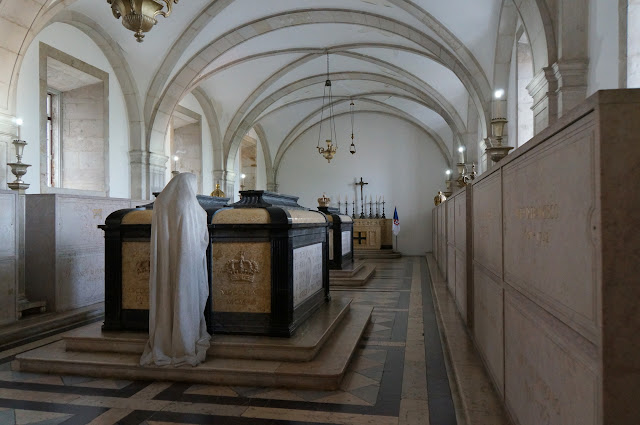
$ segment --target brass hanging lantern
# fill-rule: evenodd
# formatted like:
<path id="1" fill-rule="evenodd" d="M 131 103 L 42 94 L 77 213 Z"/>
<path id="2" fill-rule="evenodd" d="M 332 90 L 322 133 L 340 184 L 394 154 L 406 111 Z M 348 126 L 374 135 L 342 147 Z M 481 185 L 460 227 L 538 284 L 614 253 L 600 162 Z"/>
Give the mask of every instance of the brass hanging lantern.
<path id="1" fill-rule="evenodd" d="M 111 6 L 113 15 L 117 19 L 122 18 L 122 23 L 124 27 L 134 32 L 138 42 L 142 42 L 146 32 L 150 31 L 153 26 L 157 23 L 156 16 L 160 15 L 166 18 L 171 14 L 173 2 L 177 4 L 179 0 L 106 0 Z M 164 10 L 165 6 L 161 2 L 166 4 L 166 11 Z"/>
<path id="2" fill-rule="evenodd" d="M 352 155 L 356 153 L 356 148 L 354 142 L 354 103 L 352 99 L 350 105 L 351 125 L 352 130 L 351 133 L 351 144 L 349 150 L 349 151 Z"/>
<path id="3" fill-rule="evenodd" d="M 335 123 L 333 109 L 332 86 L 329 74 L 329 54 L 327 51 L 327 76 L 324 89 L 323 98 L 323 103 L 321 111 L 320 126 L 317 147 L 318 152 L 330 163 L 338 149 L 337 137 L 335 127 Z M 322 125 L 325 109 L 325 103 L 328 103 L 329 115 L 328 119 L 329 125 L 330 138 L 326 140 L 327 147 L 325 148 L 320 147 L 320 139 L 322 135 Z M 335 144 L 331 141 L 335 139 Z"/>

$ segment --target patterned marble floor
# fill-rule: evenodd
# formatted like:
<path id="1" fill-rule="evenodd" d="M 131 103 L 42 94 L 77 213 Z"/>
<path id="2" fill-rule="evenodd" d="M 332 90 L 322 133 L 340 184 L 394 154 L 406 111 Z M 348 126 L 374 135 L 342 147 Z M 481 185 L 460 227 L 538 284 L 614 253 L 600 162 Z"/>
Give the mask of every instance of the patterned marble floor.
<path id="1" fill-rule="evenodd" d="M 62 376 L 15 372 L 11 370 L 11 362 L 16 354 L 58 341 L 61 335 L 56 335 L 18 347 L 0 353 L 0 425 L 109 424 L 340 424 L 423 424 L 442 425 L 457 424 L 433 307 L 425 259 L 417 257 L 407 257 L 396 260 L 365 260 L 376 265 L 376 274 L 364 288 L 333 290 L 331 296 L 353 298 L 353 305 L 365 305 L 374 307 L 371 321 L 349 367 L 339 391 L 313 391 L 278 389 L 99 379 L 77 376 Z"/>

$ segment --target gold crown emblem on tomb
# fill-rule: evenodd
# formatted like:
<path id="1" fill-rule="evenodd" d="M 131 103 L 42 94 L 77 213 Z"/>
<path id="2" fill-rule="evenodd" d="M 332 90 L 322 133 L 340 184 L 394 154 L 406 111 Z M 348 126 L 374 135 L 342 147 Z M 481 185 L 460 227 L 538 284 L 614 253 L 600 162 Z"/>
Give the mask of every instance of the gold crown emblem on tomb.
<path id="1" fill-rule="evenodd" d="M 327 198 L 324 192 L 321 198 L 318 198 L 318 203 L 320 207 L 328 207 L 330 204 L 330 198 Z"/>
<path id="2" fill-rule="evenodd" d="M 225 268 L 227 275 L 232 281 L 249 282 L 253 282 L 255 276 L 259 271 L 259 264 L 255 261 L 245 259 L 245 255 L 244 251 L 241 251 L 237 259 L 230 260 L 226 263 Z"/>

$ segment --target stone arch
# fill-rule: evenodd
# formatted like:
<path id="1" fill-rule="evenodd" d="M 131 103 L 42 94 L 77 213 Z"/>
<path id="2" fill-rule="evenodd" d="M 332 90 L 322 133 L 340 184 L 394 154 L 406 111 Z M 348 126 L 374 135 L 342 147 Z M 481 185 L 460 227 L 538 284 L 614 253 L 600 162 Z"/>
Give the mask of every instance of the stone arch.
<path id="1" fill-rule="evenodd" d="M 315 75 L 292 83 L 276 91 L 262 101 L 246 114 L 244 119 L 237 128 L 230 139 L 230 144 L 225 149 L 227 169 L 233 168 L 232 156 L 228 154 L 237 147 L 242 135 L 252 127 L 255 121 L 260 115 L 265 110 L 279 99 L 290 93 L 307 86 L 320 83 L 325 80 L 326 75 Z M 437 105 L 434 101 L 418 89 L 412 86 L 387 76 L 369 73 L 350 72 L 332 74 L 331 79 L 335 81 L 346 80 L 358 80 L 375 81 L 391 85 L 413 95 L 422 101 L 432 110 L 442 116 L 454 133 L 454 138 L 459 141 L 463 140 L 461 133 L 453 121 L 442 108 Z"/>
<path id="2" fill-rule="evenodd" d="M 378 114 L 380 115 L 391 116 L 404 121 L 416 127 L 425 133 L 426 136 L 431 137 L 433 136 L 425 129 L 428 129 L 418 122 L 407 115 L 407 116 L 390 111 L 368 110 L 362 110 L 355 113 L 358 114 Z M 296 143 L 303 135 L 310 131 L 320 123 L 318 122 L 312 124 L 299 134 L 289 145 L 289 147 Z M 274 181 L 276 186 L 278 185 L 277 178 L 282 158 L 284 156 L 284 152 L 279 160 L 274 166 Z M 451 164 L 451 159 L 445 152 L 441 152 L 446 163 Z M 334 116 L 335 119 L 350 113 L 347 112 Z M 324 118 L 323 122 L 327 120 L 329 118 Z M 434 143 L 438 143 L 434 141 Z"/>
<path id="3" fill-rule="evenodd" d="M 266 133 L 263 128 L 261 124 L 258 123 L 253 127 L 258 137 L 263 153 L 264 160 L 267 179 L 267 189 L 271 191 L 276 191 L 274 174 L 272 158 L 268 141 Z"/>
<path id="4" fill-rule="evenodd" d="M 230 124 L 229 129 L 237 125 L 249 106 L 270 87 L 269 81 L 275 81 L 302 64 L 327 52 L 351 57 L 386 68 L 408 79 L 429 96 L 449 115 L 460 131 L 466 131 L 466 125 L 453 105 L 436 90 L 420 78 L 397 66 L 373 57 L 349 51 L 351 49 L 367 47 L 374 47 L 387 48 L 409 52 L 418 55 L 431 58 L 423 52 L 403 46 L 395 45 L 381 45 L 364 43 L 337 46 L 327 49 L 291 49 L 260 53 L 241 58 L 210 71 L 194 81 L 193 86 L 197 86 L 201 82 L 221 71 L 250 60 L 278 54 L 297 53 L 307 53 L 314 58 L 302 58 L 289 64 L 271 76 L 257 89 L 248 97 L 236 113 Z M 226 137 L 224 145 L 228 145 L 229 141 Z"/>
<path id="5" fill-rule="evenodd" d="M 292 26 L 322 23 L 334 23 L 353 24 L 378 28 L 411 40 L 434 54 L 458 76 L 469 92 L 481 116 L 486 118 L 481 121 L 485 135 L 488 115 L 487 111 L 490 97 L 490 87 L 482 71 L 475 65 L 470 65 L 470 69 L 466 68 L 463 63 L 438 42 L 425 34 L 400 22 L 378 15 L 363 13 L 355 14 L 348 10 L 336 9 L 323 9 L 321 10 L 302 10 L 278 14 L 257 20 L 230 31 L 210 44 L 189 60 L 185 66 L 176 74 L 162 95 L 153 115 L 152 130 L 148 135 L 148 144 L 151 150 L 159 144 L 158 140 L 162 138 L 172 111 L 193 80 L 205 66 L 233 47 L 249 39 L 275 30 Z M 267 21 L 270 25 L 258 25 L 258 23 Z M 476 74 L 480 79 L 473 78 Z"/>
<path id="6" fill-rule="evenodd" d="M 218 117 L 212 102 L 204 90 L 198 87 L 191 92 L 198 102 L 204 112 L 205 118 L 209 127 L 212 144 L 213 159 L 213 166 L 214 174 L 219 171 L 222 171 L 222 153 L 221 134 Z"/>

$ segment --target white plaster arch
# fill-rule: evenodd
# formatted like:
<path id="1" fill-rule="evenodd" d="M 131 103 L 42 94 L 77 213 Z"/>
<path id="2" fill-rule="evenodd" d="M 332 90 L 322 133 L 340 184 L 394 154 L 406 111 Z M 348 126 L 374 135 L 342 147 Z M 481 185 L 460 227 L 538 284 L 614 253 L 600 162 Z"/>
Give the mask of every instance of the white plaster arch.
<path id="1" fill-rule="evenodd" d="M 213 168 L 214 172 L 223 170 L 221 135 L 218 118 L 214 107 L 208 95 L 200 88 L 196 88 L 191 92 L 200 105 L 203 111 L 209 127 L 212 144 L 213 159 Z"/>
<path id="2" fill-rule="evenodd" d="M 266 133 L 263 128 L 261 124 L 258 123 L 253 127 L 257 135 L 262 149 L 267 179 L 267 186 L 268 190 L 275 191 L 275 179 L 272 158 Z"/>

